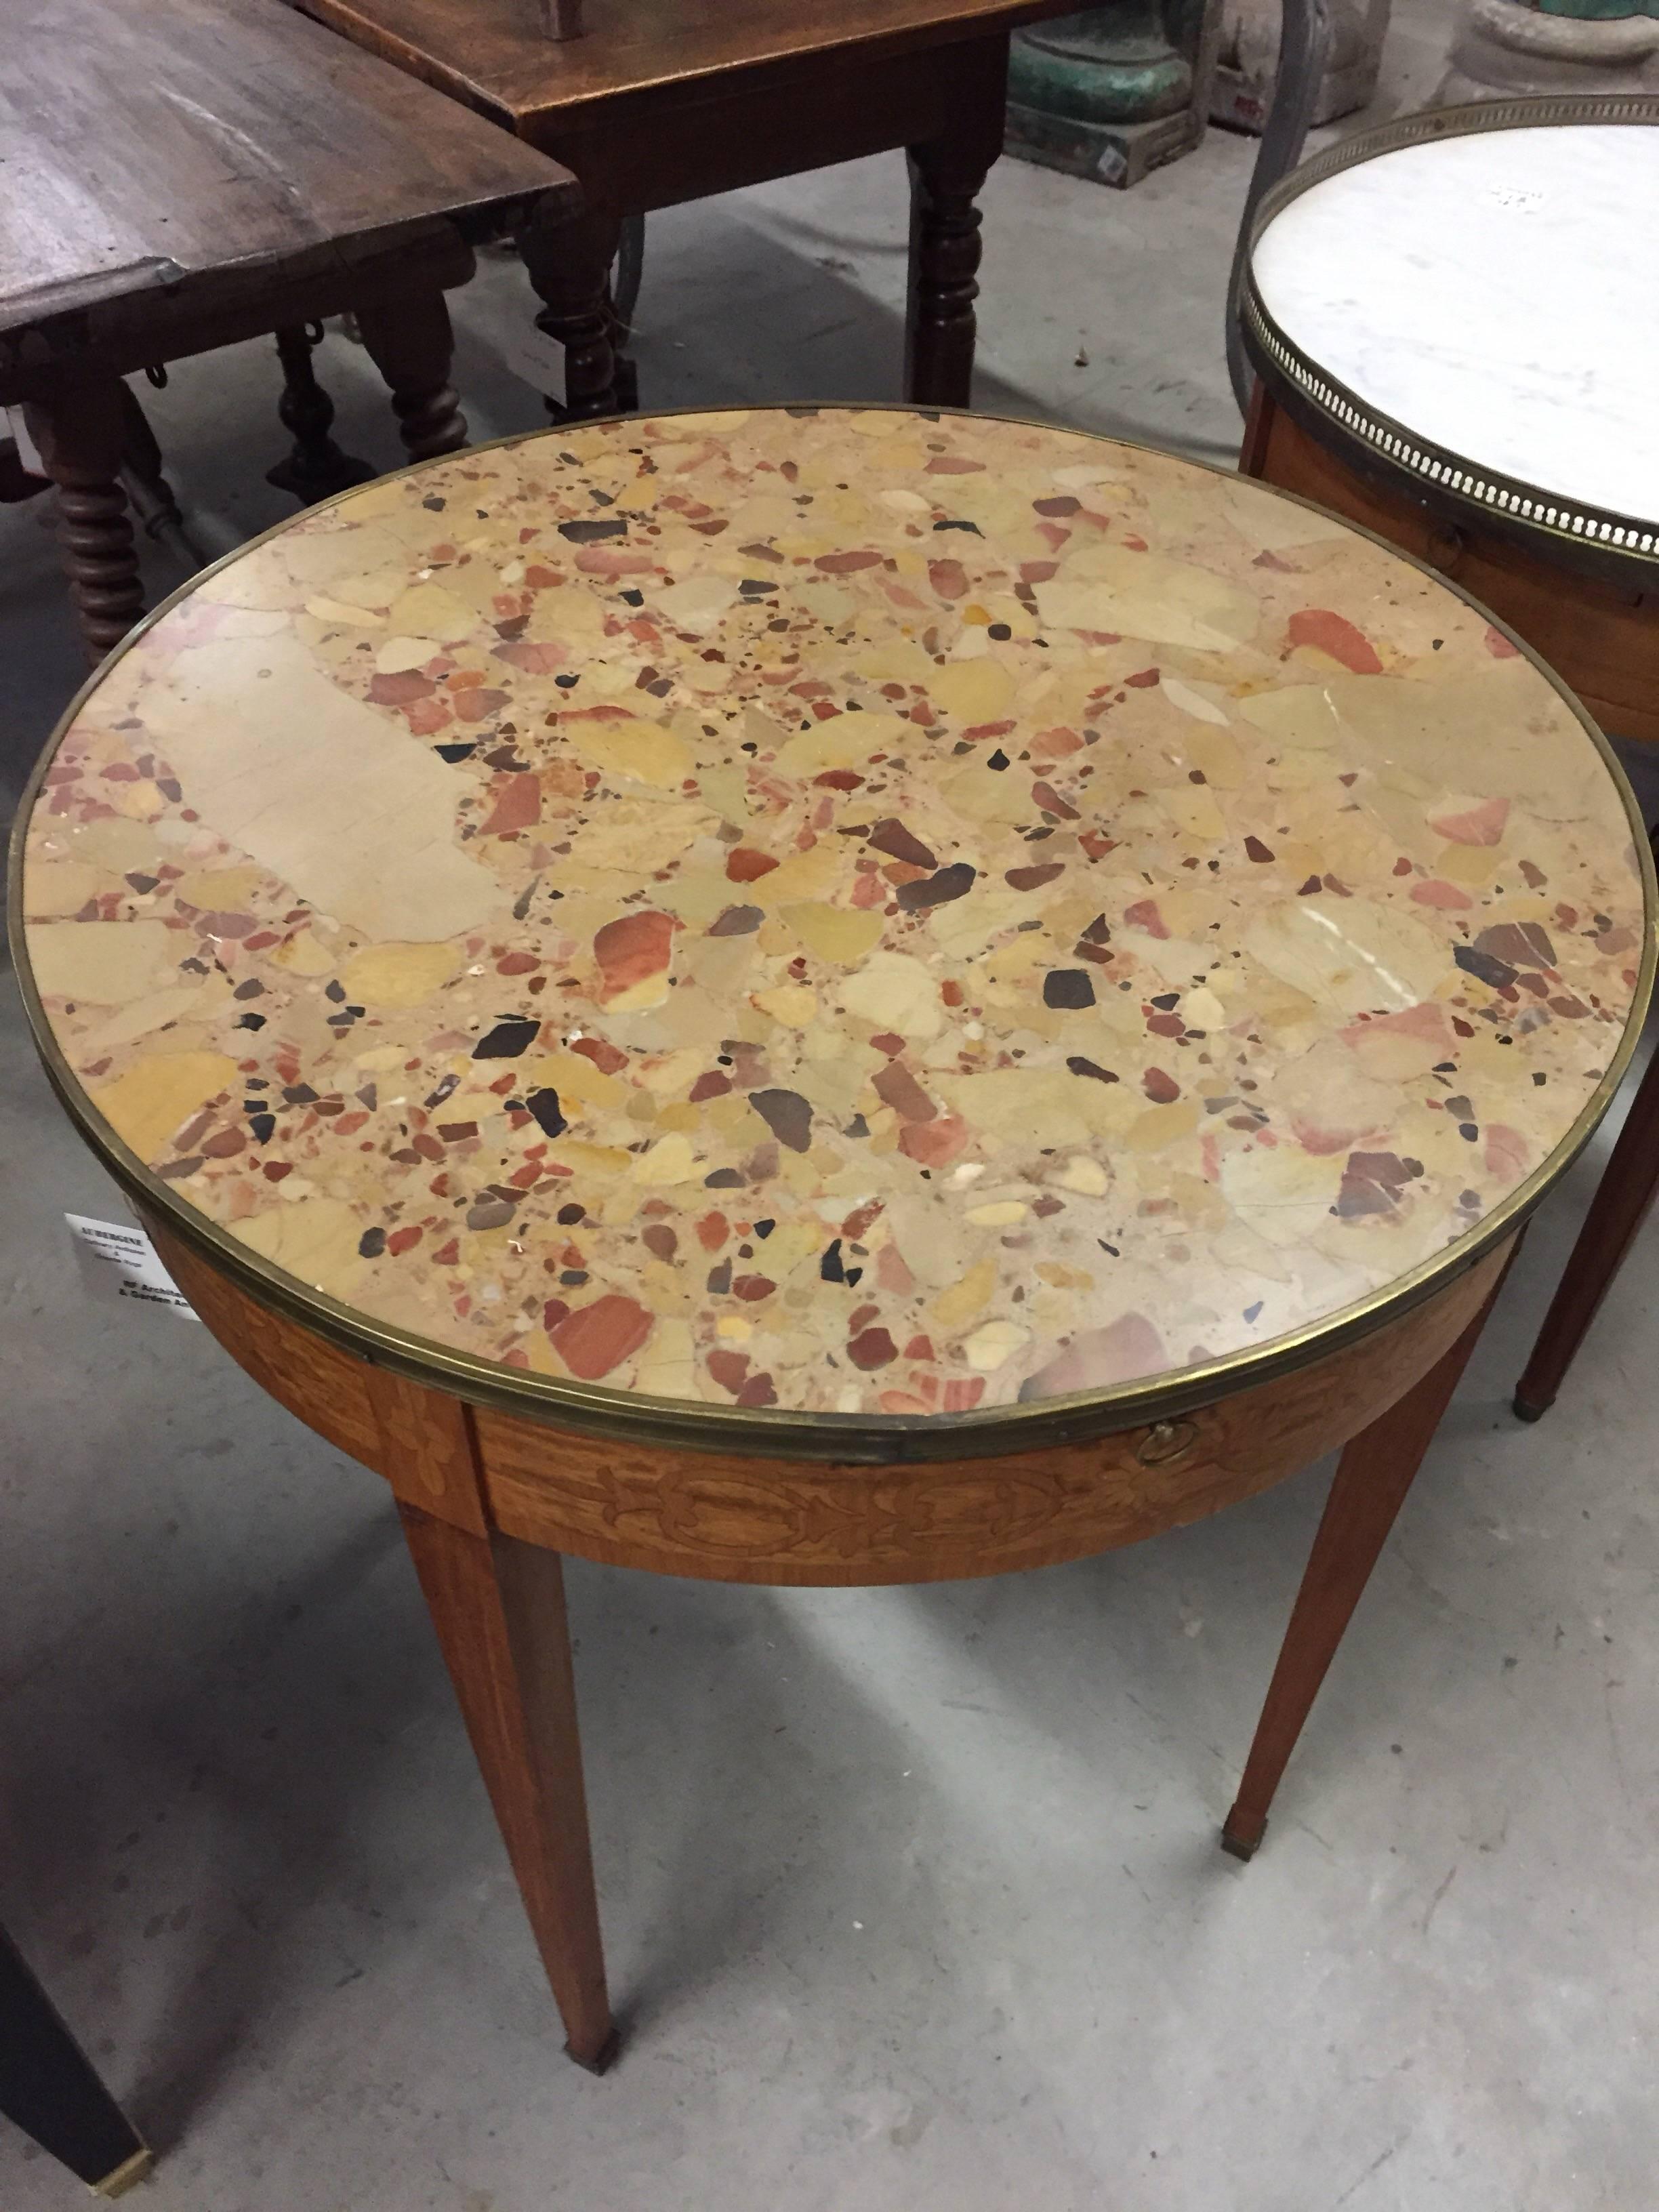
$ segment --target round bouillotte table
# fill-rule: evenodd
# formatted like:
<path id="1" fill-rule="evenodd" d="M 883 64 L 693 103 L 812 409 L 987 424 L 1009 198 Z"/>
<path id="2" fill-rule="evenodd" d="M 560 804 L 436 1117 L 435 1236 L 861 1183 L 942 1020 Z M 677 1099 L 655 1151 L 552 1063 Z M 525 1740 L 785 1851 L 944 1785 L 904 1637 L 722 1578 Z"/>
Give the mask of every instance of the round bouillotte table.
<path id="1" fill-rule="evenodd" d="M 195 580 L 108 662 L 68 714 L 24 807 L 13 915 L 25 1000 L 53 1082 L 210 1328 L 267 1391 L 389 1483 L 577 2059 L 601 2067 L 613 2047 L 587 1835 L 559 1555 L 738 1582 L 847 1585 L 984 1575 L 1077 1558 L 1199 1518 L 1346 1444 L 1224 1841 L 1248 1857 L 1304 1717 L 1475 1337 L 1523 1220 L 1588 1138 L 1626 1062 L 1650 987 L 1652 869 L 1618 769 L 1571 700 L 1483 611 L 1370 538 L 1280 494 L 1155 453 L 1042 427 L 965 416 L 812 409 L 633 419 L 513 441 L 407 472 L 308 512 Z"/>
<path id="2" fill-rule="evenodd" d="M 1653 362 L 1659 355 L 1659 289 L 1653 284 L 1650 211 L 1659 198 L 1659 96 L 1629 94 L 1490 101 L 1411 117 L 1355 137 L 1309 161 L 1265 199 L 1247 245 L 1241 303 L 1243 334 L 1260 379 L 1240 465 L 1257 478 L 1316 499 L 1413 553 L 1480 597 L 1547 658 L 1614 735 L 1659 742 L 1659 420 L 1652 405 Z M 1659 1060 L 1642 1082 L 1515 1397 L 1516 1413 L 1534 1419 L 1548 1407 L 1659 1187 Z"/>
<path id="3" fill-rule="evenodd" d="M 1615 734 L 1659 740 L 1659 423 L 1652 403 L 1653 363 L 1659 349 L 1659 291 L 1652 279 L 1651 211 L 1659 196 L 1659 95 L 1584 96 L 1488 102 L 1413 115 L 1347 140 L 1304 164 L 1264 199 L 1246 250 L 1241 304 L 1244 342 L 1261 380 L 1241 465 L 1254 477 L 1320 501 L 1428 562 L 1511 622 Z"/>

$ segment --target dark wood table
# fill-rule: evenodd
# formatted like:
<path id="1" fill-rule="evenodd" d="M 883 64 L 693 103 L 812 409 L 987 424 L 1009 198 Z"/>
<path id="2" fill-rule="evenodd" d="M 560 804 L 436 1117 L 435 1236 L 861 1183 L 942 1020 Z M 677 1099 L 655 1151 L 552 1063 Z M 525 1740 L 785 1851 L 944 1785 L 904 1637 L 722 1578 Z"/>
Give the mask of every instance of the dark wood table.
<path id="1" fill-rule="evenodd" d="M 21 405 L 62 503 L 66 562 L 82 629 L 95 654 L 118 641 L 143 608 L 133 535 L 118 478 L 131 411 L 120 380 L 128 374 L 246 338 L 277 331 L 290 386 L 283 416 L 296 436 L 290 487 L 307 497 L 361 478 L 326 436 L 331 410 L 311 379 L 306 325 L 349 308 L 387 382 L 409 454 L 425 459 L 464 443 L 466 429 L 448 380 L 453 340 L 443 293 L 472 273 L 471 240 L 522 218 L 544 199 L 574 202 L 568 173 L 271 0 L 53 0 L 14 13 L 0 52 L 0 128 L 7 143 L 7 219 L 0 238 L 0 405 Z"/>
<path id="2" fill-rule="evenodd" d="M 1002 147 L 1010 33 L 1019 25 L 1066 12 L 1066 0 L 585 0 L 579 35 L 551 38 L 532 0 L 307 0 L 309 12 L 568 165 L 580 180 L 584 211 L 573 222 L 553 209 L 523 240 L 530 277 L 546 305 L 538 325 L 565 347 L 567 416 L 606 416 L 634 398 L 631 373 L 619 374 L 605 283 L 624 217 L 902 146 L 908 149 L 913 208 L 904 394 L 921 404 L 966 405 L 970 398 L 981 221 L 975 200 Z"/>

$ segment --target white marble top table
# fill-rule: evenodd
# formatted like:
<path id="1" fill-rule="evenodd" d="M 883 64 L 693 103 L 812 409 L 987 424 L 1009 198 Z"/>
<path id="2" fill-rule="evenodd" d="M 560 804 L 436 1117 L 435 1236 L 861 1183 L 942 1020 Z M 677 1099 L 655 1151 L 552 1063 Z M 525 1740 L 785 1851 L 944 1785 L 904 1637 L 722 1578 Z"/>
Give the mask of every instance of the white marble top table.
<path id="1" fill-rule="evenodd" d="M 1254 249 L 1251 274 L 1258 300 L 1292 343 L 1364 404 L 1462 459 L 1558 496 L 1645 520 L 1659 520 L 1659 410 L 1654 391 L 1659 354 L 1659 128 L 1581 124 L 1486 131 L 1401 146 L 1311 184 L 1271 219 Z"/>

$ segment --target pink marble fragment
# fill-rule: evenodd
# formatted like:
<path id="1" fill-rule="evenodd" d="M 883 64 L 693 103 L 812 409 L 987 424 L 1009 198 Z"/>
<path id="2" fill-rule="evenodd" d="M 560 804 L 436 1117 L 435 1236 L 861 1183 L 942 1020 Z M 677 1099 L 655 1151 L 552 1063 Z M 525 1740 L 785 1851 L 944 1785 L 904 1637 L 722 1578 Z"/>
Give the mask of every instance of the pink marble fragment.
<path id="1" fill-rule="evenodd" d="M 1022 1401 L 1109 1387 L 1165 1369 L 1170 1363 L 1163 1339 L 1150 1320 L 1137 1311 L 1123 1315 L 1105 1328 L 1080 1333 L 1067 1348 L 1025 1381 L 1018 1393 Z"/>

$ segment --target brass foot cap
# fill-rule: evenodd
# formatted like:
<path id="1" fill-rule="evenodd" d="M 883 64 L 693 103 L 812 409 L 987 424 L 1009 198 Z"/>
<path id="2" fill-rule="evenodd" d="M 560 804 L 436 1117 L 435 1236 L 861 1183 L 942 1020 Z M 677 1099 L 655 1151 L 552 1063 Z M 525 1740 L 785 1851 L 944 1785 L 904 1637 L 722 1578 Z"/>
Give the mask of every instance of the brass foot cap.
<path id="1" fill-rule="evenodd" d="M 142 2148 L 93 2186 L 93 2193 L 106 2199 L 118 2197 L 149 2177 L 154 2166 L 154 2154 L 149 2148 Z"/>

